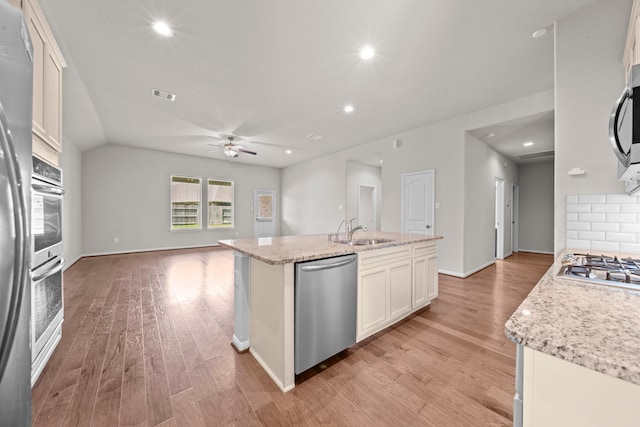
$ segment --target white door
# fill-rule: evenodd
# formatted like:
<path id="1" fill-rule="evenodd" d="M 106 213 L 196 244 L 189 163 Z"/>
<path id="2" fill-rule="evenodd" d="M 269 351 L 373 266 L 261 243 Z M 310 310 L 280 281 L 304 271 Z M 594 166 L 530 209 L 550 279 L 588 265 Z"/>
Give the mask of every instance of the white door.
<path id="1" fill-rule="evenodd" d="M 495 182 L 495 257 L 498 259 L 504 259 L 504 223 L 503 225 L 504 217 L 504 180 L 496 177 Z"/>
<path id="2" fill-rule="evenodd" d="M 430 170 L 414 173 L 402 174 L 402 232 L 412 234 L 434 235 L 434 171 Z"/>
<path id="3" fill-rule="evenodd" d="M 376 187 L 364 185 L 358 185 L 357 216 L 358 225 L 362 225 L 366 227 L 370 230 L 377 230 L 375 205 L 376 207 Z"/>
<path id="4" fill-rule="evenodd" d="M 269 190 L 254 190 L 254 203 L 253 207 L 254 213 L 254 238 L 273 237 L 276 235 L 276 220 L 277 216 L 276 207 L 276 192 Z"/>
<path id="5" fill-rule="evenodd" d="M 512 252 L 519 252 L 519 186 L 515 184 L 512 184 Z"/>

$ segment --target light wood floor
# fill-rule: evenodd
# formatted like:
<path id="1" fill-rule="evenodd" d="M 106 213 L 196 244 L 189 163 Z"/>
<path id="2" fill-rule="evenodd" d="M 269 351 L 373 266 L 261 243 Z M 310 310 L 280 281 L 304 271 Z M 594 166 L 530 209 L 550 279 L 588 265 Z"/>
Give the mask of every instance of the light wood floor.
<path id="1" fill-rule="evenodd" d="M 33 389 L 33 425 L 38 426 L 149 426 L 280 425 L 445 426 L 511 425 L 516 347 L 503 335 L 505 321 L 552 263 L 552 256 L 519 253 L 464 280 L 440 274 L 439 298 L 427 309 L 328 360 L 324 369 L 315 368 L 300 376 L 296 389 L 283 395 L 249 353 L 237 354 L 230 345 L 233 328 L 233 255 L 226 249 L 206 248 L 84 258 L 64 272 L 65 316 L 62 340 Z"/>

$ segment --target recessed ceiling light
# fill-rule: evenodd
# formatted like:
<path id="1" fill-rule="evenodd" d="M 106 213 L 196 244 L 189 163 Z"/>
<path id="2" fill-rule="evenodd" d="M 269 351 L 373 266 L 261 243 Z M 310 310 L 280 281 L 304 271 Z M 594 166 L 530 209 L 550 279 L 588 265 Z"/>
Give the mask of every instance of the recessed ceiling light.
<path id="1" fill-rule="evenodd" d="M 375 54 L 375 50 L 370 46 L 366 46 L 361 49 L 360 53 L 360 57 L 365 60 L 368 60 L 372 58 Z"/>
<path id="2" fill-rule="evenodd" d="M 292 150 L 288 149 L 284 152 L 287 154 L 292 154 Z"/>
<path id="3" fill-rule="evenodd" d="M 485 139 L 486 138 L 490 138 L 495 137 L 495 133 L 491 132 L 484 134 Z"/>
<path id="4" fill-rule="evenodd" d="M 523 145 L 523 146 L 528 147 L 534 145 L 534 143 L 532 142 L 525 142 Z"/>
<path id="5" fill-rule="evenodd" d="M 346 113 L 351 113 L 355 110 L 354 109 L 353 105 L 349 105 L 351 104 L 344 106 L 343 111 Z"/>
<path id="6" fill-rule="evenodd" d="M 532 38 L 536 39 L 541 37 L 545 35 L 547 32 L 548 31 L 546 27 L 537 30 L 532 34 Z"/>
<path id="7" fill-rule="evenodd" d="M 171 28 L 164 22 L 160 21 L 156 21 L 153 25 L 153 29 L 158 33 L 164 36 L 169 37 L 173 35 L 173 32 Z"/>
<path id="8" fill-rule="evenodd" d="M 322 136 L 315 134 L 312 133 L 312 134 L 307 135 L 307 138 L 314 140 L 318 140 L 322 138 Z"/>
<path id="9" fill-rule="evenodd" d="M 380 159 L 379 163 L 382 164 L 383 163 L 383 159 Z"/>

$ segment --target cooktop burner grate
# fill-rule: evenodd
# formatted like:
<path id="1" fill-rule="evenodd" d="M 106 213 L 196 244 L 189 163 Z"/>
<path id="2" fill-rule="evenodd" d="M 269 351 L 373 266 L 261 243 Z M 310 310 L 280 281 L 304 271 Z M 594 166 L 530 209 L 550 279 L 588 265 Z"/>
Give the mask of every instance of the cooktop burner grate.
<path id="1" fill-rule="evenodd" d="M 629 258 L 620 258 L 601 255 L 581 254 L 568 254 L 562 259 L 563 266 L 559 274 L 572 278 L 602 283 L 617 286 L 628 287 L 632 289 L 640 289 L 640 260 Z"/>

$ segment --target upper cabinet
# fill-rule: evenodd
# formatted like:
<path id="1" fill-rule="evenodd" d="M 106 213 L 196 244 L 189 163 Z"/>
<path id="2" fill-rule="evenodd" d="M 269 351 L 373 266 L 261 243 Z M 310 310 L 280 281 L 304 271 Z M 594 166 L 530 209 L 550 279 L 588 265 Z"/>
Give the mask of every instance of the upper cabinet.
<path id="1" fill-rule="evenodd" d="M 630 70 L 633 65 L 640 64 L 640 0 L 634 0 L 632 8 L 623 59 L 626 72 L 626 76 L 628 76 Z"/>
<path id="2" fill-rule="evenodd" d="M 33 47 L 33 149 L 34 153 L 48 161 L 57 165 L 59 164 L 58 157 L 62 149 L 62 69 L 66 65 L 48 25 L 40 8 L 35 0 L 24 0 L 23 7 Z"/>

